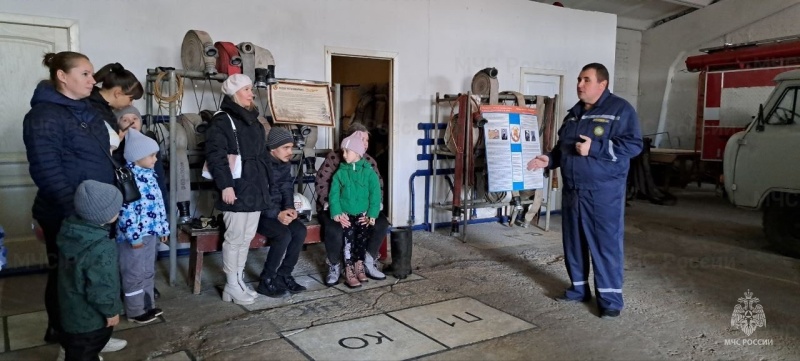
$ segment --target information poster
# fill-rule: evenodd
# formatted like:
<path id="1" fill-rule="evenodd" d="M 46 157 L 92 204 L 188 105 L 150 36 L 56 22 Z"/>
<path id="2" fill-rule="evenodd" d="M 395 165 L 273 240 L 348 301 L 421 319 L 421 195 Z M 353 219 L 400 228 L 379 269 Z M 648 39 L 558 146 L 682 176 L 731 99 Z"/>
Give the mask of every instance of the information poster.
<path id="1" fill-rule="evenodd" d="M 536 156 L 541 154 L 541 148 L 539 136 L 539 128 L 536 109 L 524 107 L 497 105 L 484 105 L 479 108 L 487 122 L 484 127 L 488 170 L 488 186 L 490 192 L 497 192 L 539 189 L 544 188 L 543 170 L 527 171 L 527 163 Z"/>
<path id="2" fill-rule="evenodd" d="M 332 108 L 332 98 L 329 85 L 325 83 L 297 80 L 280 80 L 279 82 L 270 86 L 269 97 L 269 104 L 274 123 L 279 124 L 298 124 L 318 126 L 334 126 L 334 120 Z"/>

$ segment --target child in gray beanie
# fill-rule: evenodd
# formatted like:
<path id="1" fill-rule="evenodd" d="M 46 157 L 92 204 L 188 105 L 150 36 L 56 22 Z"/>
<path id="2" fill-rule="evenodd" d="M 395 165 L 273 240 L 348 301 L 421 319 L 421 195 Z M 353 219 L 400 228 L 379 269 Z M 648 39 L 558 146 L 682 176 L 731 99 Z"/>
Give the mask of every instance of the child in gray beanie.
<path id="1" fill-rule="evenodd" d="M 117 249 L 114 243 L 109 237 L 110 229 L 109 224 L 116 220 L 123 202 L 122 195 L 115 186 L 87 179 L 76 188 L 74 203 L 77 215 L 71 216 L 64 221 L 56 241 L 59 251 L 58 278 L 57 282 L 59 303 L 63 331 L 60 335 L 59 339 L 67 360 L 78 359 L 91 359 L 95 360 L 112 335 L 113 327 L 118 324 L 121 307 Z"/>
<path id="2" fill-rule="evenodd" d="M 141 124 L 142 120 L 142 116 L 137 108 L 131 105 L 121 109 L 113 111 L 117 121 L 120 131 L 124 136 L 124 132 L 137 122 Z"/>
<path id="3" fill-rule="evenodd" d="M 124 157 L 133 174 L 142 197 L 138 200 L 123 205 L 118 225 L 117 240 L 120 259 L 119 265 L 122 276 L 122 288 L 125 294 L 125 307 L 129 321 L 143 324 L 154 321 L 163 313 L 159 308 L 155 308 L 154 285 L 156 248 L 159 241 L 165 242 L 169 233 L 169 224 L 167 220 L 167 212 L 154 168 L 157 158 L 156 154 L 159 150 L 158 143 L 135 129 L 130 128 L 125 137 Z"/>

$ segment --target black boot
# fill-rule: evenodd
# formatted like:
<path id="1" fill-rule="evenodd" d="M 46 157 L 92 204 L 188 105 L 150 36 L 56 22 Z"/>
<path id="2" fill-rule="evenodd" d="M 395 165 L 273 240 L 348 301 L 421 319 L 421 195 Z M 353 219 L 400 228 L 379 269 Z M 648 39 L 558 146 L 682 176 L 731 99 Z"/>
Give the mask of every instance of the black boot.
<path id="1" fill-rule="evenodd" d="M 316 161 L 316 157 L 307 157 L 303 159 L 303 163 L 305 164 L 306 170 L 305 168 L 305 173 L 310 175 L 316 173 L 316 164 L 315 166 Z"/>
<path id="2" fill-rule="evenodd" d="M 290 293 L 294 294 L 302 292 L 308 289 L 307 288 L 299 284 L 295 281 L 294 277 L 290 276 L 277 276 L 276 281 L 278 281 L 282 287 L 289 291 Z"/>
<path id="3" fill-rule="evenodd" d="M 177 202 L 177 206 L 179 213 L 178 224 L 188 224 L 191 222 L 190 209 L 190 201 L 183 201 L 181 202 Z"/>
<path id="4" fill-rule="evenodd" d="M 280 298 L 286 296 L 287 291 L 282 284 L 282 282 L 278 281 L 276 274 L 275 275 L 262 277 L 256 289 L 257 293 L 273 298 Z"/>
<path id="5" fill-rule="evenodd" d="M 405 279 L 408 275 L 412 273 L 411 264 L 412 250 L 413 242 L 411 228 L 405 227 L 397 227 L 391 231 L 391 251 L 392 257 L 391 272 L 394 277 L 400 279 Z"/>

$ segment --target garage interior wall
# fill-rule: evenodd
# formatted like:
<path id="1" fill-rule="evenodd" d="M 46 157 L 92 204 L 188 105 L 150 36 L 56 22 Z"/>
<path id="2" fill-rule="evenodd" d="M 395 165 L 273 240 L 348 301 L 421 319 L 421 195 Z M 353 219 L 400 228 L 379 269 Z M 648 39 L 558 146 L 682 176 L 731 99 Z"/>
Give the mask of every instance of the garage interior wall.
<path id="1" fill-rule="evenodd" d="M 698 73 L 686 72 L 685 59 L 689 56 L 704 54 L 698 49 L 721 46 L 727 43 L 739 43 L 795 35 L 800 35 L 800 1 L 792 0 L 751 1 L 746 0 L 725 0 L 643 32 L 638 107 L 643 134 L 656 132 L 664 98 L 666 98 L 665 131 L 669 132 L 669 140 L 665 137 L 660 146 L 669 148 L 694 149 Z M 670 91 L 664 95 L 671 65 L 676 64 Z M 754 108 L 753 115 L 758 111 Z"/>
<path id="2" fill-rule="evenodd" d="M 636 107 L 638 102 L 638 93 L 642 32 L 637 30 L 633 30 L 618 28 L 617 31 L 614 78 L 611 83 L 611 88 L 615 94 L 623 98 Z"/>
<path id="3" fill-rule="evenodd" d="M 138 1 L 78 0 L 68 1 L 45 1 L 5 0 L 0 3 L 0 12 L 76 20 L 79 24 L 80 50 L 90 57 L 96 68 L 110 62 L 121 62 L 143 80 L 146 69 L 158 66 L 181 67 L 179 52 L 182 39 L 188 29 L 206 30 L 215 41 L 250 42 L 270 50 L 275 57 L 277 78 L 325 80 L 325 46 L 393 52 L 398 54 L 395 78 L 397 86 L 392 134 L 394 174 L 392 224 L 406 224 L 408 211 L 408 181 L 410 174 L 425 164 L 410 161 L 408 155 L 418 153 L 415 139 L 421 136 L 416 123 L 431 121 L 434 92 L 455 93 L 467 91 L 473 74 L 480 69 L 492 66 L 499 69 L 500 90 L 518 88 L 521 67 L 558 70 L 567 75 L 565 89 L 574 89 L 576 77 L 583 65 L 592 62 L 605 63 L 613 74 L 615 53 L 616 15 L 567 9 L 525 0 L 428 0 L 414 1 L 364 0 L 342 1 L 305 0 L 239 1 L 234 7 L 210 0 L 196 0 L 191 2 L 146 0 Z M 416 213 L 422 215 L 423 179 L 417 179 Z M 564 105 L 570 105 L 578 101 L 574 91 L 566 91 Z M 135 104 L 143 109 L 143 101 Z M 445 213 L 439 221 L 447 220 Z"/>

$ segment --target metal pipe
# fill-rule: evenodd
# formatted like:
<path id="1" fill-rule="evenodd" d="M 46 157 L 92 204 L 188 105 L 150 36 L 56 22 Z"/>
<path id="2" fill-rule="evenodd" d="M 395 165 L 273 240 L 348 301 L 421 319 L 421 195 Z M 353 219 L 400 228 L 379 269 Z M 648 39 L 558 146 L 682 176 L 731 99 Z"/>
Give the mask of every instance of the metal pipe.
<path id="1" fill-rule="evenodd" d="M 153 79 L 154 80 L 160 73 L 165 72 L 171 72 L 176 75 L 186 78 L 195 79 L 207 79 L 214 80 L 223 81 L 228 78 L 227 74 L 222 73 L 218 73 L 213 75 L 206 75 L 204 72 L 179 69 L 165 68 L 160 67 L 153 69 L 147 69 L 147 80 Z"/>
<path id="2" fill-rule="evenodd" d="M 435 180 L 437 167 L 438 153 L 437 149 L 438 145 L 435 140 L 439 137 L 434 133 L 438 131 L 437 127 L 439 120 L 439 105 L 440 95 L 437 91 L 435 96 L 434 111 L 434 116 L 431 120 L 431 124 L 434 124 L 433 128 L 434 134 L 433 138 L 435 143 L 432 146 L 432 151 L 431 151 L 433 158 L 432 167 L 433 165 L 433 175 Z M 434 182 L 431 182 L 430 186 L 431 188 L 430 194 L 430 198 L 429 198 L 431 202 L 435 201 L 436 197 L 436 186 Z M 435 224 L 432 220 L 426 219 L 426 222 L 429 222 L 430 226 L 430 232 L 434 234 L 435 228 Z M 431 219 L 434 215 L 430 215 Z"/>
<path id="3" fill-rule="evenodd" d="M 148 80 L 145 85 L 145 100 L 146 104 L 145 108 L 145 112 L 147 119 L 145 119 L 146 123 L 146 129 L 153 130 L 153 123 L 154 125 L 153 116 L 153 82 Z"/>
<path id="4" fill-rule="evenodd" d="M 175 202 L 177 194 L 177 166 L 178 162 L 177 157 L 177 135 L 177 105 L 175 101 L 171 101 L 169 105 L 170 151 L 169 183 L 170 187 L 169 222 L 170 227 L 169 248 L 170 259 L 169 274 L 169 280 L 170 286 L 175 286 L 177 270 L 177 222 L 176 218 L 177 210 L 177 202 Z M 176 72 L 172 70 L 168 72 L 169 95 L 178 90 Z"/>
<path id="5" fill-rule="evenodd" d="M 556 194 L 556 190 L 552 187 L 553 181 L 553 177 L 556 173 L 556 170 L 548 170 L 549 174 L 548 181 L 550 185 L 545 185 L 544 190 L 548 192 L 547 206 L 545 214 L 545 231 L 549 231 L 551 212 Z M 540 209 L 535 211 L 540 212 Z"/>
<path id="6" fill-rule="evenodd" d="M 459 96 L 464 95 L 460 93 L 458 94 L 444 94 L 442 98 L 437 99 L 437 103 L 446 102 L 452 102 L 457 101 Z M 498 97 L 499 100 L 508 101 L 517 101 L 517 96 L 510 94 L 499 94 Z M 536 104 L 536 95 L 523 95 L 524 99 L 526 100 L 526 104 Z M 466 94 L 470 95 L 473 93 L 469 92 Z"/>
<path id="7" fill-rule="evenodd" d="M 424 207 L 424 220 L 426 224 L 430 224 L 429 220 L 430 216 L 430 188 L 432 183 L 432 178 L 429 176 L 425 178 L 425 184 Z M 424 130 L 427 139 L 432 139 L 432 144 L 427 148 L 430 150 L 434 149 L 437 145 L 436 138 L 431 137 L 431 134 L 435 129 Z M 433 162 L 429 160 L 427 163 L 428 165 L 427 171 L 428 169 L 429 174 L 433 174 L 434 170 Z M 409 226 L 413 226 L 413 224 L 409 224 Z"/>
<path id="8" fill-rule="evenodd" d="M 467 228 L 468 222 L 472 215 L 472 211 L 470 208 L 470 202 L 472 199 L 472 193 L 476 184 L 469 186 L 474 175 L 471 171 L 473 166 L 474 149 L 473 148 L 473 133 L 472 118 L 473 112 L 472 91 L 467 91 L 466 114 L 464 127 L 465 133 L 464 145 L 465 149 L 464 166 L 463 170 L 464 174 L 463 181 L 464 185 L 463 189 L 464 193 L 462 204 L 464 208 L 462 214 L 464 218 L 464 223 L 462 237 L 462 243 L 467 243 Z"/>
<path id="9" fill-rule="evenodd" d="M 661 108 L 659 118 L 657 125 L 657 133 L 655 141 L 655 145 L 657 148 L 661 146 L 664 130 L 666 126 L 666 120 L 672 85 L 677 67 L 681 59 L 683 59 L 687 51 L 681 51 L 673 61 L 668 71 L 666 86 L 662 100 Z"/>
<path id="10" fill-rule="evenodd" d="M 342 123 L 342 106 L 341 83 L 336 83 L 333 85 L 334 89 L 334 118 L 336 119 L 336 123 L 329 133 L 328 148 L 333 149 L 339 149 L 339 141 L 341 138 L 340 132 L 344 130 L 340 128 Z"/>
<path id="11" fill-rule="evenodd" d="M 409 185 L 410 201 L 409 214 L 407 222 L 408 226 L 413 226 L 415 221 L 415 210 L 414 212 L 415 202 L 414 180 L 420 170 L 416 170 L 418 171 L 413 172 L 409 179 Z"/>
<path id="12" fill-rule="evenodd" d="M 414 181 L 416 177 L 421 176 L 425 176 L 426 178 L 430 178 L 432 173 L 436 173 L 439 175 L 443 175 L 454 174 L 454 168 L 438 169 L 434 168 L 432 169 L 419 169 L 412 173 L 409 179 L 409 183 L 410 203 L 408 225 L 413 227 L 415 219 L 415 211 L 414 207 L 415 201 L 415 192 Z M 430 226 L 433 226 L 432 222 Z"/>

